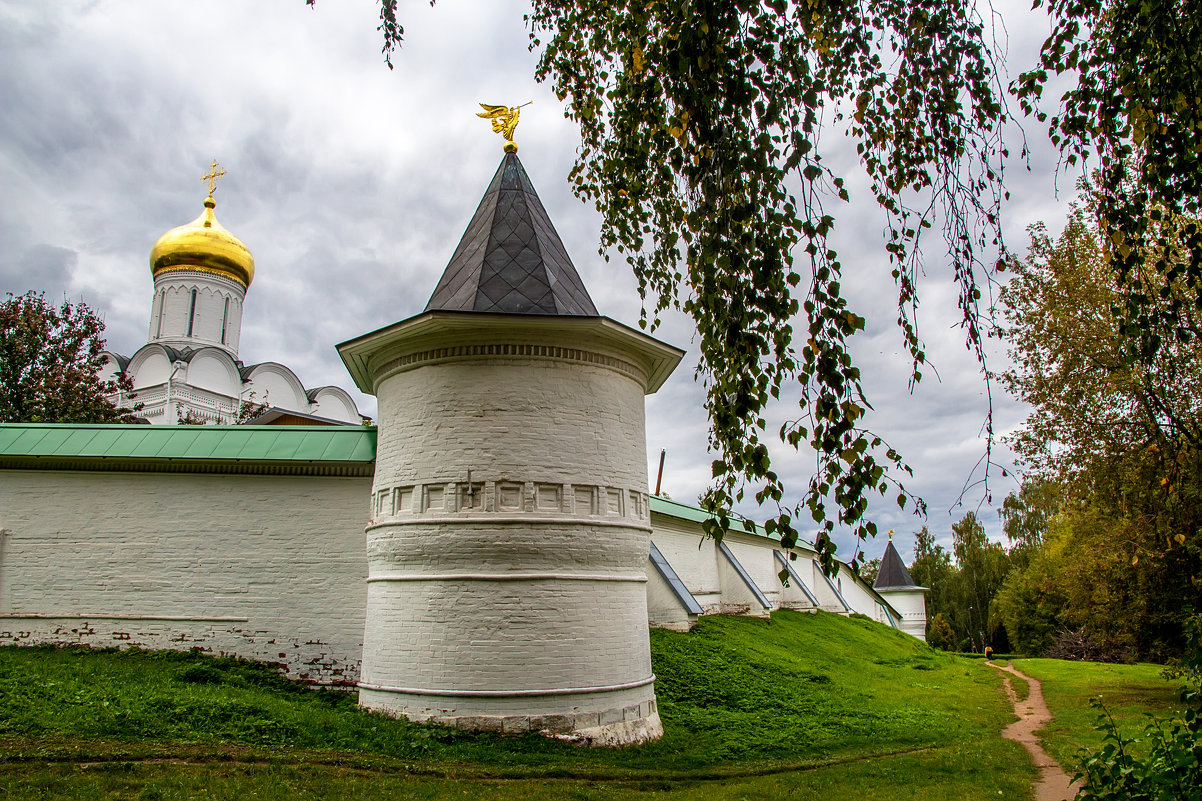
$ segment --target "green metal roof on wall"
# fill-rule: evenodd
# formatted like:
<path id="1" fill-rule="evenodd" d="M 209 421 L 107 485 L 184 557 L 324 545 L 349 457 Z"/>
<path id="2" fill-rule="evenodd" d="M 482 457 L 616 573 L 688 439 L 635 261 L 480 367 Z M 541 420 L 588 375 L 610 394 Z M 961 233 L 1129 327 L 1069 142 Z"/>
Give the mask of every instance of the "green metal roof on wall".
<path id="1" fill-rule="evenodd" d="M 25 467 L 43 462 L 59 464 L 66 462 L 85 467 L 97 461 L 110 461 L 131 468 L 144 463 L 219 464 L 331 465 L 340 464 L 369 468 L 375 457 L 376 431 L 375 427 L 255 426 L 155 426 L 148 425 L 0 424 L 0 466 Z"/>
<path id="2" fill-rule="evenodd" d="M 687 520 L 701 524 L 712 516 L 702 509 L 678 502 L 660 496 L 650 495 L 650 510 L 656 513 Z M 765 536 L 753 521 L 748 520 L 732 515 L 730 519 L 730 530 L 741 530 L 754 534 Z"/>

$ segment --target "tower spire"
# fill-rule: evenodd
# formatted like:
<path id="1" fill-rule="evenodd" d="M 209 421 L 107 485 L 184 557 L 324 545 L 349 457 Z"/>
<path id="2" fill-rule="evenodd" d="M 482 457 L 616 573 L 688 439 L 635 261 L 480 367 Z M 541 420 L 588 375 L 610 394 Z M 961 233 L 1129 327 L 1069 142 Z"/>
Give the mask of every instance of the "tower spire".
<path id="1" fill-rule="evenodd" d="M 557 315 L 562 316 L 596 316 L 598 312 L 517 155 L 506 153 L 426 307 L 426 311 L 443 310 Z"/>

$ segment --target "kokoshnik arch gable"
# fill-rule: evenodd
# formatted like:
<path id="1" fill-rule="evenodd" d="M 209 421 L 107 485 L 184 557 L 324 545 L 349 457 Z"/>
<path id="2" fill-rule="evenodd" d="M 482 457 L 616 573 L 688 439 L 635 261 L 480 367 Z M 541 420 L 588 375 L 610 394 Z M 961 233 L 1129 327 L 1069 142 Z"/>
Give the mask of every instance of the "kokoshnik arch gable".
<path id="1" fill-rule="evenodd" d="M 661 734 L 648 648 L 647 624 L 685 629 L 702 613 L 766 614 L 778 606 L 862 614 L 920 637 L 926 628 L 922 588 L 915 587 L 891 542 L 885 552 L 878 592 L 843 565 L 826 577 L 805 545 L 788 554 L 751 522 L 738 522 L 720 544 L 700 540 L 703 511 L 648 494 L 643 397 L 661 386 L 684 352 L 598 314 L 513 148 L 505 156 L 424 312 L 338 346 L 357 387 L 379 398 L 379 426 L 0 426 L 0 641 L 199 648 L 280 663 L 299 679 L 358 685 L 361 704 L 394 714 L 472 729 L 573 734 L 600 745 L 640 742 Z M 237 343 L 170 317 L 177 281 L 218 283 L 240 318 L 242 284 L 226 270 L 157 272 L 151 347 L 174 347 L 207 336 L 205 347 L 235 357 Z M 173 343 L 155 342 L 157 313 Z"/>

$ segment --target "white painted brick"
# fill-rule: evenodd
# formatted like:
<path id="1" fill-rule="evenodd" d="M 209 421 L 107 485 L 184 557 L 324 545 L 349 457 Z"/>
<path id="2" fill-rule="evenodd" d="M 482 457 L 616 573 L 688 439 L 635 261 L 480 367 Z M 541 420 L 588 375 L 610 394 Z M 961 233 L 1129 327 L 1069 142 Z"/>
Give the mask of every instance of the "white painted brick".
<path id="1" fill-rule="evenodd" d="M 658 717 L 652 719 L 653 685 L 645 682 L 650 676 L 645 575 L 650 526 L 640 503 L 647 489 L 643 386 L 627 375 L 601 366 L 559 359 L 510 357 L 427 364 L 383 379 L 378 388 L 380 423 L 374 492 L 386 494 L 401 486 L 446 487 L 445 495 L 460 497 L 459 484 L 482 482 L 492 494 L 479 508 L 463 509 L 456 504 L 380 516 L 368 530 L 369 582 L 363 665 L 364 684 L 410 692 L 364 691 L 360 703 L 417 718 L 433 707 L 462 727 L 480 728 L 514 715 L 518 720 L 504 727 L 556 733 L 598 728 L 603 714 L 626 723 L 637 717 L 657 737 Z M 444 695 L 424 695 L 414 690 L 441 691 Z M 579 689 L 625 687 L 580 693 Z"/>
<path id="2" fill-rule="evenodd" d="M 0 549 L 0 642 L 70 641 L 98 646 L 189 647 L 285 664 L 291 675 L 321 682 L 349 682 L 358 678 L 365 604 L 362 500 L 369 493 L 369 479 L 353 478 L 5 470 L 0 476 L 0 528 L 9 530 Z"/>

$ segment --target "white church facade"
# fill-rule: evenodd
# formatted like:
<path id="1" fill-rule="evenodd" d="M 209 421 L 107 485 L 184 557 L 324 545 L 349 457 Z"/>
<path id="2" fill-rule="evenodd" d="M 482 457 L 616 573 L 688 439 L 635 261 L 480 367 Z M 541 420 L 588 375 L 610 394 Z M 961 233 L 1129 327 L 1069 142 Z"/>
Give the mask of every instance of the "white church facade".
<path id="1" fill-rule="evenodd" d="M 922 638 L 925 627 L 923 600 L 890 543 L 876 589 L 841 564 L 828 576 L 806 545 L 787 550 L 751 522 L 738 521 L 719 543 L 702 537 L 703 510 L 648 494 L 643 398 L 664 383 L 684 352 L 598 314 L 516 154 L 508 150 L 424 312 L 338 346 L 357 387 L 379 399 L 379 426 L 0 425 L 0 643 L 76 642 L 81 644 L 203 649 L 277 663 L 297 679 L 359 687 L 361 704 L 384 712 L 469 729 L 570 734 L 596 744 L 640 743 L 661 734 L 647 636 L 648 625 L 684 629 L 706 613 L 767 615 L 777 607 L 861 615 Z M 201 218 L 155 253 L 182 252 L 177 263 L 151 255 L 156 284 L 150 343 L 125 364 L 139 393 L 163 392 L 163 422 L 197 407 L 224 423 L 221 402 L 245 399 L 248 385 L 275 394 L 289 373 L 236 362 L 242 302 L 254 264 L 213 231 L 211 195 Z M 353 404 L 338 410 L 294 382 L 300 414 L 358 421 Z"/>

